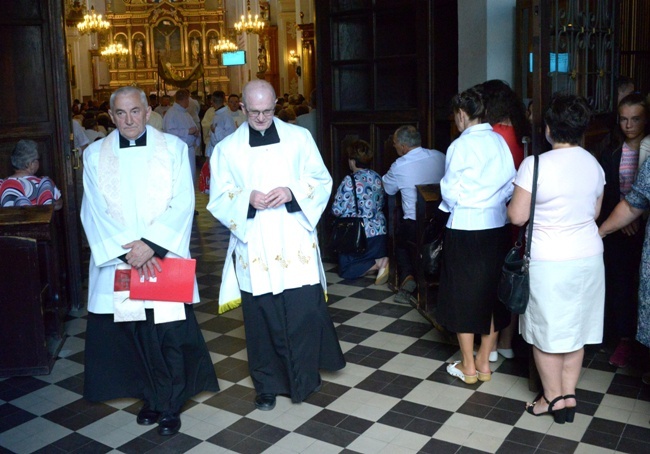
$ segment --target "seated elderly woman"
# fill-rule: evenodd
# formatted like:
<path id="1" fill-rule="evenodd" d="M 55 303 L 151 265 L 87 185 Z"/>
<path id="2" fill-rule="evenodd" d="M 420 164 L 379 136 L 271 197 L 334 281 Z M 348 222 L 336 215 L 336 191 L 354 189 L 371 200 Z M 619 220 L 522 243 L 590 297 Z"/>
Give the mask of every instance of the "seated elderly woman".
<path id="1" fill-rule="evenodd" d="M 365 218 L 365 231 L 367 239 L 367 248 L 364 253 L 354 254 L 339 254 L 339 275 L 346 279 L 355 279 L 377 270 L 376 285 L 384 284 L 388 281 L 389 267 L 387 252 L 387 236 L 386 219 L 383 212 L 384 202 L 384 193 L 381 177 L 374 171 L 368 168 L 373 158 L 374 154 L 368 142 L 362 140 L 358 140 L 351 143 L 346 149 L 350 170 L 354 176 L 355 184 L 354 191 L 351 176 L 347 175 L 341 183 L 336 193 L 331 212 L 338 217 L 352 217 L 359 216 Z M 358 202 L 359 214 L 356 210 L 355 196 Z"/>
<path id="2" fill-rule="evenodd" d="M 40 177 L 34 176 L 39 168 L 39 154 L 36 142 L 29 140 L 20 140 L 16 145 L 11 156 L 11 163 L 15 170 L 14 174 L 4 180 L 0 179 L 0 207 L 43 205 L 54 205 L 55 210 L 61 209 L 62 205 L 61 193 L 49 177 Z"/>

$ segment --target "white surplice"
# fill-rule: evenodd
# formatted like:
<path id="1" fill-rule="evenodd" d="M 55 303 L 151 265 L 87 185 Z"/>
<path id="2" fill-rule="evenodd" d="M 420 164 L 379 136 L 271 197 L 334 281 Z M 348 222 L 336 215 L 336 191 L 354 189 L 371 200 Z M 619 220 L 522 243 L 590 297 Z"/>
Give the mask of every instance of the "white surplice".
<path id="1" fill-rule="evenodd" d="M 233 133 L 217 144 L 210 161 L 212 169 L 210 199 L 207 208 L 221 223 L 230 229 L 231 236 L 222 278 L 219 300 L 220 312 L 237 307 L 241 300 L 240 289 L 256 296 L 268 293 L 279 294 L 285 290 L 320 283 L 326 289 L 325 275 L 320 256 L 316 227 L 330 197 L 332 181 L 309 130 L 274 119 L 280 140 L 277 144 L 254 147 L 249 146 L 249 126 L 246 122 Z M 247 219 L 250 194 L 254 189 L 265 193 L 277 187 L 288 187 L 303 211 L 288 213 L 285 205 L 272 209 L 258 210 L 253 218 Z M 234 251 L 236 260 L 231 259 Z"/>
<path id="2" fill-rule="evenodd" d="M 115 266 L 123 262 L 118 258 L 127 252 L 121 245 L 144 238 L 168 250 L 167 257 L 190 258 L 189 246 L 194 208 L 194 193 L 187 155 L 187 145 L 175 136 L 158 132 L 155 128 L 147 125 L 147 146 L 120 148 L 117 129 L 104 139 L 91 144 L 84 152 L 84 173 L 83 177 L 84 195 L 81 210 L 81 219 L 91 250 L 89 281 L 88 311 L 99 314 L 112 314 Z M 183 304 L 155 302 L 145 302 L 145 308 L 154 308 L 156 323 L 184 319 Z M 99 170 L 103 166 L 104 170 L 113 166 L 119 171 L 100 174 Z M 199 302 L 198 288 L 195 281 L 193 302 Z"/>

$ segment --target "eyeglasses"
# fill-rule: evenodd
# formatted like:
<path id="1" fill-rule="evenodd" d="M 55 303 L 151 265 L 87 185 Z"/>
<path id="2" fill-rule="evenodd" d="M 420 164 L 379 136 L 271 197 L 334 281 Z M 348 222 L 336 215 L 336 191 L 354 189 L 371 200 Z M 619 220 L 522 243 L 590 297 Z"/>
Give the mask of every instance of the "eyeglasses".
<path id="1" fill-rule="evenodd" d="M 275 110 L 272 108 L 273 109 L 268 109 L 260 111 L 261 110 L 250 110 L 246 109 L 247 114 L 249 117 L 256 118 L 261 114 L 265 117 L 269 117 L 273 115 Z"/>

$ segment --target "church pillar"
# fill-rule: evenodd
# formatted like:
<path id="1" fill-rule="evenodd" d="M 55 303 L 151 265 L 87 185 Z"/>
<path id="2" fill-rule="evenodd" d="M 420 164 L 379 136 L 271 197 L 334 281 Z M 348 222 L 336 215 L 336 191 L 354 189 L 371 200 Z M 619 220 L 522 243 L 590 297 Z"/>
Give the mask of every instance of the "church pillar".
<path id="1" fill-rule="evenodd" d="M 132 35 L 132 26 L 129 22 L 126 27 L 127 27 L 127 37 L 129 54 L 128 63 L 128 67 L 129 69 L 133 69 L 134 65 L 133 64 L 133 56 Z"/>
<path id="2" fill-rule="evenodd" d="M 184 52 L 182 52 L 182 62 L 183 66 L 189 66 L 190 62 L 188 57 L 190 56 L 190 52 L 188 34 L 188 24 L 182 24 L 182 34 L 181 38 L 182 42 L 181 44 L 184 49 Z"/>
<path id="3" fill-rule="evenodd" d="M 151 44 L 151 28 L 150 24 L 145 24 L 145 45 L 147 50 L 146 57 L 146 67 L 151 69 L 152 65 L 152 55 L 153 51 L 152 50 L 153 46 Z"/>
<path id="4" fill-rule="evenodd" d="M 202 39 L 202 61 L 206 63 L 208 55 L 207 52 L 206 29 L 206 23 L 205 21 L 201 21 Z"/>

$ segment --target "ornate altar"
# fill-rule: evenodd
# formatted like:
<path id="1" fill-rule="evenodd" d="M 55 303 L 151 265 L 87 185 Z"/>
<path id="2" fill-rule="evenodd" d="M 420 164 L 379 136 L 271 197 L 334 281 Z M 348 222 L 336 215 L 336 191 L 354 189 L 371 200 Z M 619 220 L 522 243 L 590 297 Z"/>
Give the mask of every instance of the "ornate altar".
<path id="1" fill-rule="evenodd" d="M 191 90 L 207 93 L 220 89 L 227 91 L 229 80 L 226 67 L 221 66 L 221 60 L 215 48 L 220 39 L 225 38 L 225 12 L 223 1 L 219 0 L 217 9 L 205 10 L 205 0 L 115 0 L 107 3 L 106 17 L 112 24 L 108 43 L 120 44 L 130 52 L 125 55 L 109 57 L 110 89 L 130 84 L 136 84 L 147 92 L 164 92 L 184 85 L 172 83 L 174 79 L 191 78 L 191 85 L 185 85 Z M 167 83 L 159 76 L 159 68 L 166 75 Z"/>

